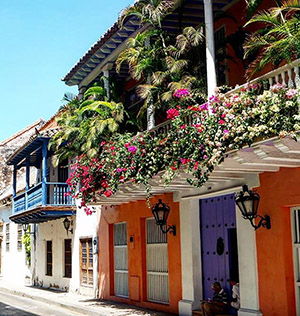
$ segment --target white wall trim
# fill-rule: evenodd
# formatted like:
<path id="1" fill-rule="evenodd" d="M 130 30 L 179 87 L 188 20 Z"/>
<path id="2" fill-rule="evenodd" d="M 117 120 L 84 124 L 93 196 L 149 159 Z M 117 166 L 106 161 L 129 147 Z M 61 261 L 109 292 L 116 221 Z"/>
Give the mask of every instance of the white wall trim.
<path id="1" fill-rule="evenodd" d="M 180 201 L 180 212 L 181 244 L 181 255 L 182 277 L 182 299 L 179 303 L 179 315 L 187 316 L 192 315 L 192 310 L 199 309 L 201 300 L 203 296 L 202 287 L 202 279 L 201 252 L 200 229 L 199 200 L 193 200 L 184 200 Z"/>
<path id="2" fill-rule="evenodd" d="M 257 264 L 256 238 L 255 231 L 248 221 L 243 218 L 239 209 L 236 207 L 237 240 L 238 244 L 239 272 L 240 294 L 241 308 L 238 312 L 238 316 L 262 315 L 259 309 L 258 275 Z"/>

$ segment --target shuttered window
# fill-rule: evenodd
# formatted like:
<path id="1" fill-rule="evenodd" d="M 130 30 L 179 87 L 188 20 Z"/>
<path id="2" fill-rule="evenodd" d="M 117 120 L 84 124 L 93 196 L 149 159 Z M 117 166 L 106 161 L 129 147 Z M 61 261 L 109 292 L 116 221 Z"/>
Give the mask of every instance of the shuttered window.
<path id="1" fill-rule="evenodd" d="M 52 264 L 53 260 L 52 245 L 52 241 L 46 241 L 46 275 L 48 276 L 52 276 Z"/>
<path id="2" fill-rule="evenodd" d="M 93 286 L 93 257 L 92 242 L 92 238 L 87 238 L 89 239 L 81 239 L 80 242 L 80 257 L 81 277 L 81 285 L 89 286 Z"/>
<path id="3" fill-rule="evenodd" d="M 300 309 L 300 207 L 296 207 L 298 208 L 292 208 L 291 217 L 293 233 L 293 249 L 294 265 L 295 285 L 296 297 L 296 301 L 297 315 L 299 315 Z"/>
<path id="4" fill-rule="evenodd" d="M 72 254 L 71 243 L 71 239 L 65 239 L 64 242 L 64 277 L 69 278 L 73 277 L 72 276 Z"/>
<path id="5" fill-rule="evenodd" d="M 22 250 L 22 234 L 23 230 L 22 228 L 22 224 L 18 224 L 17 229 L 17 250 L 20 251 Z"/>
<path id="6" fill-rule="evenodd" d="M 148 301 L 163 303 L 169 303 L 169 292 L 168 269 L 168 257 L 167 238 L 167 234 L 162 234 L 160 227 L 156 224 L 154 219 L 146 219 L 146 239 L 147 243 L 146 248 L 147 281 L 147 297 Z"/>
<path id="7" fill-rule="evenodd" d="M 10 225 L 11 224 L 7 223 L 5 229 L 6 227 L 6 251 L 8 252 L 10 249 Z"/>
<path id="8" fill-rule="evenodd" d="M 128 284 L 128 259 L 127 236 L 127 227 L 126 223 L 119 223 L 114 225 L 114 288 L 116 296 L 129 297 Z"/>

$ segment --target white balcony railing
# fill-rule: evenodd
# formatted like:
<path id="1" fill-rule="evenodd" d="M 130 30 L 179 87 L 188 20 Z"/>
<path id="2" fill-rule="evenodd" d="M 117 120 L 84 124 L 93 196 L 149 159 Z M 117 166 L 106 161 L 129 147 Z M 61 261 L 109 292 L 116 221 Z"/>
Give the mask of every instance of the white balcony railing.
<path id="1" fill-rule="evenodd" d="M 233 89 L 227 92 L 226 95 L 229 95 L 237 92 L 248 85 L 253 84 L 260 82 L 265 82 L 268 88 L 273 85 L 279 83 L 284 85 L 290 88 L 300 88 L 300 58 L 290 63 L 285 65 L 267 73 Z M 171 119 L 158 125 L 151 130 L 152 133 L 157 134 L 166 134 L 170 128 L 171 124 Z M 192 117 L 188 115 L 185 119 L 185 123 L 188 125 L 192 123 Z"/>

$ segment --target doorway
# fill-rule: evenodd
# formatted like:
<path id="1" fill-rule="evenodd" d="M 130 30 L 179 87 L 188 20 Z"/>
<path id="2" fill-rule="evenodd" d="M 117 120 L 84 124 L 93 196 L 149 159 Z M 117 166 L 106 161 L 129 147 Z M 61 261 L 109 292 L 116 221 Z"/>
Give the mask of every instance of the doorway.
<path id="1" fill-rule="evenodd" d="M 214 282 L 219 282 L 229 295 L 231 295 L 230 278 L 238 278 L 238 252 L 237 243 L 236 220 L 234 194 L 221 196 L 212 198 L 208 198 L 200 200 L 200 232 L 201 236 L 202 264 L 203 298 L 212 298 L 213 292 L 211 287 Z"/>

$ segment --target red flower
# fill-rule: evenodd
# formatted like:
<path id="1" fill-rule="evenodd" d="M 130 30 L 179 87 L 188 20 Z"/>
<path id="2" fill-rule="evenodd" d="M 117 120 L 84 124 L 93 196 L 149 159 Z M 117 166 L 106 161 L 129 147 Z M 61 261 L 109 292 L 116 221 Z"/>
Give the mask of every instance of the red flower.
<path id="1" fill-rule="evenodd" d="M 176 118 L 179 114 L 179 111 L 176 109 L 172 108 L 168 110 L 167 113 L 167 119 L 172 119 L 172 120 Z"/>

